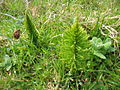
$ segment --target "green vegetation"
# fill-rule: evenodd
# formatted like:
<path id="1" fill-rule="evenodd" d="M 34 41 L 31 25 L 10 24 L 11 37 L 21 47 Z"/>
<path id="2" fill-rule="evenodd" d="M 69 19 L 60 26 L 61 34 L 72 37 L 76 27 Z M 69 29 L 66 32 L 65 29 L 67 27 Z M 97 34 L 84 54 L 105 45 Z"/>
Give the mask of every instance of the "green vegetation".
<path id="1" fill-rule="evenodd" d="M 0 3 L 0 89 L 6 89 L 35 90 L 82 90 L 119 90 L 120 86 L 120 0 L 1 0 Z M 15 39 L 13 36 L 14 31 L 19 29 L 21 31 L 19 39 Z"/>

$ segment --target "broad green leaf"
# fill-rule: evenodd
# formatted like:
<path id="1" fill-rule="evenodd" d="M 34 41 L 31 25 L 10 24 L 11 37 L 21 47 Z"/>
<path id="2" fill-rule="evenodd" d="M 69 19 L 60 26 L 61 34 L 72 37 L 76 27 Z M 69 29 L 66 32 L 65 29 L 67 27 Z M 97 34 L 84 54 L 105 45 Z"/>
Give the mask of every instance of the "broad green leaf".
<path id="1" fill-rule="evenodd" d="M 3 63 L 5 63 L 5 67 L 8 72 L 12 66 L 11 59 L 8 55 L 5 55 L 4 58 L 5 62 Z"/>
<path id="2" fill-rule="evenodd" d="M 109 38 L 107 38 L 104 43 L 111 41 L 111 39 Z"/>
<path id="3" fill-rule="evenodd" d="M 0 67 L 6 69 L 8 72 L 12 66 L 11 59 L 8 55 L 5 55 L 4 58 L 4 62 L 0 63 Z"/>
<path id="4" fill-rule="evenodd" d="M 93 37 L 91 41 L 92 44 L 95 49 L 101 49 L 99 48 L 103 47 L 103 43 L 101 39 L 96 37 Z"/>
<path id="5" fill-rule="evenodd" d="M 92 53 L 102 59 L 106 59 L 106 57 L 101 53 L 97 51 L 94 51 L 94 53 Z"/>
<path id="6" fill-rule="evenodd" d="M 112 43 L 110 38 L 107 38 L 104 43 L 104 49 L 107 50 L 110 48 Z"/>
<path id="7" fill-rule="evenodd" d="M 104 47 L 106 51 L 107 50 L 111 47 L 111 41 L 104 43 Z"/>

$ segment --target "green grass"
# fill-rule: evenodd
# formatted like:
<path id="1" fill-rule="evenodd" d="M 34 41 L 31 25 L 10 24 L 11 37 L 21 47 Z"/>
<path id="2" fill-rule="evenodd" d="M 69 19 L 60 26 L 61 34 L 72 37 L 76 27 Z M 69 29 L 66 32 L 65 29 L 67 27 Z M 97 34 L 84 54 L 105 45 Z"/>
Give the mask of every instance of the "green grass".
<path id="1" fill-rule="evenodd" d="M 81 90 L 99 90 L 97 89 L 106 90 L 119 90 L 120 86 L 120 6 L 120 0 L 28 0 L 31 2 L 28 4 L 23 0 L 4 0 L 0 5 L 0 89 L 12 89 L 29 90 L 33 89 L 38 90 L 47 89 L 54 90 Z M 13 39 L 13 32 L 18 29 L 22 30 L 21 31 L 21 37 L 17 40 Z M 78 25 L 75 24 L 76 16 Z"/>

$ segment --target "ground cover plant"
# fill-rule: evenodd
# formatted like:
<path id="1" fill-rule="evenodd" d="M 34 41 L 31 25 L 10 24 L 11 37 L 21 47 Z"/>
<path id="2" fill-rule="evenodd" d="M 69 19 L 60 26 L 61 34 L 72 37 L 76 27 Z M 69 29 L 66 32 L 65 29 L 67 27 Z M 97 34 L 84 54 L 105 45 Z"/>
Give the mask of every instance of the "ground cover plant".
<path id="1" fill-rule="evenodd" d="M 9 89 L 32 90 L 30 89 L 37 90 L 97 90 L 119 90 L 120 86 L 120 6 L 120 0 L 1 0 L 0 3 L 0 90 Z M 19 33 L 20 37 L 14 35 L 18 35 Z M 15 33 L 20 30 L 17 34 Z"/>

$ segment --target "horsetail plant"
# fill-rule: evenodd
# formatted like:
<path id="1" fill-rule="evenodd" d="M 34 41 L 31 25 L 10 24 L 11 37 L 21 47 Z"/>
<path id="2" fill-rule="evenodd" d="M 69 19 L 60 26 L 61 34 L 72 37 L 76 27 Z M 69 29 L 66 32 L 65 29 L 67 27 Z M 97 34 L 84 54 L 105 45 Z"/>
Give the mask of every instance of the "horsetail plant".
<path id="1" fill-rule="evenodd" d="M 61 60 L 63 63 L 67 72 L 70 72 L 67 74 L 75 74 L 79 71 L 81 71 L 85 70 L 85 67 L 87 64 L 86 60 L 89 58 L 89 50 L 90 44 L 88 38 L 89 37 L 86 31 L 80 26 L 79 25 L 77 20 L 75 23 L 75 24 L 72 25 L 71 28 L 70 28 L 64 32 L 64 33 L 60 49 L 60 52 Z"/>
<path id="2" fill-rule="evenodd" d="M 33 44 L 38 48 L 40 48 L 40 45 L 39 40 L 40 42 L 39 38 L 39 34 L 37 30 L 31 20 L 27 13 L 26 12 L 25 19 L 25 27 L 28 33 L 28 35 Z"/>

